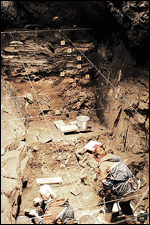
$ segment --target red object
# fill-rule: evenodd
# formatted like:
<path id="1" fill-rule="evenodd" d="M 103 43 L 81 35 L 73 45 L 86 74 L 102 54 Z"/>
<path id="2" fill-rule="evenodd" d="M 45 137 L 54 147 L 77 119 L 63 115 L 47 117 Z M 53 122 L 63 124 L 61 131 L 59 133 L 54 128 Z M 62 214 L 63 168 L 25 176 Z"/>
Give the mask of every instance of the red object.
<path id="1" fill-rule="evenodd" d="M 94 149 L 102 145 L 100 144 L 95 144 L 93 147 Z"/>

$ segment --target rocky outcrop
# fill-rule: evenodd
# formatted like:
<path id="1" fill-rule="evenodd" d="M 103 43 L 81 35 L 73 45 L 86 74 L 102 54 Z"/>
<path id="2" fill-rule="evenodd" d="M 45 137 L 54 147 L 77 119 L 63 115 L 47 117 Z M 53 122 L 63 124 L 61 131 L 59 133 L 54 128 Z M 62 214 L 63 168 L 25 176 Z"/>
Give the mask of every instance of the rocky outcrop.
<path id="1" fill-rule="evenodd" d="M 10 98 L 16 95 L 15 91 L 10 84 L 2 79 L 1 86 L 1 94 L 2 98 L 1 107 L 1 114 L 2 118 L 1 123 L 1 197 L 2 201 L 1 216 L 1 224 L 15 224 L 15 217 L 18 211 L 19 204 L 21 197 L 22 191 L 22 187 L 24 182 L 27 178 L 25 174 L 28 170 L 26 167 L 30 157 L 27 146 L 25 142 L 26 132 L 26 127 L 25 122 L 19 119 L 19 117 L 24 117 L 25 115 L 24 106 L 18 98 Z"/>
<path id="2" fill-rule="evenodd" d="M 13 150 L 13 149 L 18 147 L 20 141 L 25 140 L 26 125 L 26 121 L 25 119 L 21 120 L 18 118 L 25 118 L 25 102 L 20 100 L 19 98 L 15 98 L 16 94 L 15 91 L 11 85 L 6 81 L 2 80 L 1 87 L 1 95 L 2 99 L 1 104 L 1 142 L 1 154 L 2 156 L 5 152 Z M 12 98 L 10 97 L 13 96 Z"/>
<path id="3" fill-rule="evenodd" d="M 141 40 L 147 40 L 149 34 L 148 29 L 149 31 L 149 2 L 147 1 L 130 2 L 128 1 L 120 2 L 110 1 L 106 1 L 106 5 L 110 13 L 116 20 L 121 27 L 125 29 L 124 32 L 126 35 L 129 41 L 130 46 L 137 47 L 141 42 Z"/>
<path id="4" fill-rule="evenodd" d="M 62 33 L 56 32 L 41 32 L 36 34 L 13 34 L 10 41 L 7 46 L 8 47 L 2 46 L 2 53 L 3 65 L 7 74 L 8 71 L 8 80 L 13 80 L 16 82 L 23 82 L 30 79 L 35 81 L 39 80 L 44 76 L 51 76 L 53 75 L 64 76 L 60 73 L 62 72 L 69 77 L 75 77 L 77 73 L 79 76 L 83 76 L 90 72 L 90 74 L 93 70 L 92 66 L 86 61 L 80 52 L 81 51 L 88 56 L 92 56 L 95 52 L 96 47 L 92 42 L 90 35 L 86 36 L 86 32 L 80 31 L 76 33 L 75 32 L 69 33 L 71 32 L 64 33 L 68 37 L 72 36 L 77 41 L 73 43 L 77 48 L 73 47 L 71 43 Z M 82 59 L 77 59 L 79 55 Z M 9 71 L 9 67 L 11 67 L 11 72 Z M 4 39 L 8 39 L 5 36 Z M 82 66 L 79 69 L 78 66 Z"/>
<path id="5" fill-rule="evenodd" d="M 118 24 L 119 26 L 118 31 L 120 35 L 124 41 L 126 48 L 130 49 L 130 52 L 136 60 L 137 60 L 138 64 L 143 64 L 148 58 L 149 54 L 148 50 L 149 42 L 149 1 L 138 1 L 132 2 L 128 1 L 120 2 L 110 1 L 106 1 L 106 6 L 109 12 Z"/>
<path id="6" fill-rule="evenodd" d="M 2 224 L 15 224 L 15 219 L 19 209 L 19 204 L 21 200 L 21 197 L 23 189 L 24 182 L 28 181 L 29 171 L 28 163 L 30 162 L 30 158 L 31 156 L 27 146 L 25 142 L 20 142 L 20 144 L 18 148 L 13 148 L 15 149 L 8 152 L 7 152 L 2 156 L 1 157 L 1 197 L 2 201 L 1 216 L 1 220 Z"/>

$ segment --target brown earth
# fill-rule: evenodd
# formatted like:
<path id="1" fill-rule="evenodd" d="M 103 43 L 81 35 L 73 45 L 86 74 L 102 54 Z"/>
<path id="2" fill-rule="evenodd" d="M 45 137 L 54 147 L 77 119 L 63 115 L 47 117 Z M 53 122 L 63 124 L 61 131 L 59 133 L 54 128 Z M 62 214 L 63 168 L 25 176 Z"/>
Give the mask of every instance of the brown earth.
<path id="1" fill-rule="evenodd" d="M 66 104 L 65 99 L 59 97 L 60 93 L 67 88 L 72 86 L 68 81 L 66 76 L 58 85 L 54 85 L 59 78 L 58 77 L 54 77 L 48 80 L 42 79 L 36 82 L 32 81 L 32 87 L 35 91 L 35 93 L 41 93 L 37 96 L 41 106 L 47 108 L 50 104 L 50 109 L 54 114 L 52 115 L 47 113 L 44 118 L 42 114 L 35 98 L 28 104 L 28 108 L 26 110 L 27 116 L 31 115 L 34 117 L 28 120 L 28 127 L 26 137 L 26 141 L 32 153 L 32 158 L 28 166 L 27 174 L 25 174 L 26 179 L 24 180 L 23 185 L 24 186 L 22 194 L 19 215 L 24 215 L 24 210 L 28 210 L 35 209 L 32 202 L 35 197 L 39 197 L 39 192 L 38 194 L 39 186 L 36 182 L 36 178 L 58 177 L 62 177 L 62 184 L 52 184 L 51 186 L 58 194 L 63 193 L 64 197 L 69 199 L 72 205 L 78 212 L 78 219 L 82 215 L 86 215 L 90 213 L 95 216 L 94 217 L 98 215 L 99 204 L 102 199 L 98 194 L 101 188 L 100 181 L 96 180 L 97 167 L 90 152 L 85 151 L 83 159 L 81 154 L 81 158 L 77 160 L 77 152 L 83 151 L 83 147 L 91 140 L 95 140 L 100 142 L 109 143 L 110 131 L 104 126 L 100 124 L 96 115 L 92 112 L 88 113 L 84 113 L 84 115 L 90 115 L 90 120 L 87 132 L 83 133 L 63 134 L 54 126 L 54 121 L 62 119 L 66 125 L 75 120 L 78 112 L 71 112 L 68 117 L 64 114 L 59 115 L 55 115 L 55 109 L 63 109 L 65 103 Z M 133 172 L 137 173 L 146 166 L 144 161 L 139 160 L 139 156 L 129 152 L 120 152 L 113 148 L 115 154 L 120 155 L 123 161 L 131 167 Z M 24 92 L 29 93 L 31 92 L 31 83 L 26 81 L 26 83 L 16 83 L 10 82 L 14 87 L 17 92 L 18 96 L 22 96 Z M 52 137 L 52 142 L 44 144 L 37 140 L 36 134 L 39 137 Z M 141 194 L 146 190 L 146 184 L 142 177 L 143 177 L 143 169 L 140 177 L 144 182 Z M 141 195 L 139 195 L 132 203 L 133 207 L 135 207 Z M 74 193 L 78 193 L 82 192 L 79 196 L 75 196 L 70 192 L 72 189 Z M 70 92 L 76 93 L 78 88 L 70 89 Z M 50 89 L 52 94 L 50 99 L 48 94 Z M 42 116 L 39 118 L 33 118 L 38 114 Z M 134 159 L 135 165 L 133 165 L 133 157 Z M 144 205 L 139 207 L 144 208 L 145 202 Z M 123 215 L 120 220 L 124 219 Z M 91 90 L 87 90 L 89 94 Z M 78 90 L 78 96 L 80 95 Z"/>

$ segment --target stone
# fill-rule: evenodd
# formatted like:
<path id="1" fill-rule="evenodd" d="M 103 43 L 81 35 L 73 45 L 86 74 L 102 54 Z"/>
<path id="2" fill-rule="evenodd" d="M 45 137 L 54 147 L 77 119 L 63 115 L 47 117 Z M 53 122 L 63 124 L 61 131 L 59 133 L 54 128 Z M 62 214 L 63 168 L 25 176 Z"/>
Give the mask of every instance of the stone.
<path id="1" fill-rule="evenodd" d="M 2 194 L 1 197 L 1 213 L 6 212 L 6 213 L 8 216 L 11 212 L 11 205 L 9 201 L 8 196 L 7 198 L 5 194 Z M 7 204 L 7 208 L 6 206 Z"/>
<path id="2" fill-rule="evenodd" d="M 24 171 L 25 169 L 26 171 L 27 162 L 28 164 L 29 157 L 25 157 L 21 162 L 21 177 L 23 177 Z"/>
<path id="3" fill-rule="evenodd" d="M 21 117 L 25 117 L 25 107 L 23 102 L 18 98 L 9 98 L 10 96 L 14 96 L 16 95 L 15 90 L 9 83 L 3 80 L 2 79 L 1 83 L 2 106 L 4 106 L 1 109 L 1 148 L 2 154 L 6 154 L 4 153 L 9 150 L 13 150 L 13 147 L 17 146 L 20 141 L 24 139 L 26 135 L 25 132 L 26 128 L 24 124 L 24 121 L 19 119 Z M 20 108 L 19 109 L 17 112 L 16 107 L 16 106 Z"/>
<path id="4" fill-rule="evenodd" d="M 77 148 L 77 151 L 76 149 L 75 154 L 79 155 L 77 154 L 82 155 L 88 150 L 84 148 Z"/>
<path id="5" fill-rule="evenodd" d="M 138 110 L 143 110 L 147 109 L 148 110 L 149 109 L 149 105 L 148 102 L 144 101 L 146 102 L 142 101 L 140 101 L 139 104 L 138 108 L 140 109 Z"/>
<path id="6" fill-rule="evenodd" d="M 5 194 L 5 195 L 9 197 L 12 193 L 14 191 L 12 190 L 18 189 L 20 188 L 20 184 L 19 183 L 16 179 L 12 179 L 6 178 L 2 176 L 1 179 L 1 192 Z"/>
<path id="7" fill-rule="evenodd" d="M 18 169 L 20 165 L 19 160 L 19 158 L 20 152 L 14 150 L 9 152 L 7 152 L 3 157 L 2 155 L 1 164 L 1 175 L 8 178 L 18 179 Z"/>
<path id="8" fill-rule="evenodd" d="M 25 93 L 24 97 L 27 101 L 28 103 L 32 104 L 33 102 L 33 97 L 31 93 Z"/>
<path id="9" fill-rule="evenodd" d="M 40 137 L 39 140 L 39 141 L 44 143 L 45 144 L 53 140 L 52 139 L 50 136 L 45 137 L 44 135 L 44 137 Z"/>

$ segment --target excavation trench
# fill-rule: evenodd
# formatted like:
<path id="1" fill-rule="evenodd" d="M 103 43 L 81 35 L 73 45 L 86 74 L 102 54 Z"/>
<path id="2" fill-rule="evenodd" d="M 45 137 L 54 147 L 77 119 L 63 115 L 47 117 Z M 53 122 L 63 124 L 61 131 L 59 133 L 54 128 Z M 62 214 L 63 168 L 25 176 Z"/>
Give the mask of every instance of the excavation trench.
<path id="1" fill-rule="evenodd" d="M 33 199 L 39 196 L 39 185 L 36 178 L 62 177 L 62 184 L 51 184 L 52 189 L 68 198 L 74 209 L 76 209 L 78 219 L 83 215 L 91 215 L 95 218 L 100 207 L 99 203 L 102 199 L 99 193 L 102 188 L 99 178 L 97 164 L 90 152 L 83 148 L 91 140 L 106 144 L 107 149 L 112 149 L 115 155 L 119 155 L 141 182 L 141 193 L 131 202 L 134 208 L 138 202 L 141 195 L 146 189 L 148 184 L 148 151 L 149 147 L 148 140 L 148 125 L 149 120 L 148 87 L 147 80 L 141 77 L 130 76 L 128 72 L 131 68 L 131 59 L 123 43 L 119 44 L 112 54 L 108 50 L 110 41 L 98 43 L 91 32 L 84 31 L 68 32 L 65 33 L 69 39 L 65 38 L 61 32 L 54 32 L 24 33 L 6 34 L 2 36 L 3 45 L 2 50 L 2 97 L 2 121 L 3 139 L 2 165 L 3 169 L 2 173 L 4 185 L 7 178 L 11 178 L 6 161 L 16 159 L 18 163 L 16 169 L 18 175 L 12 173 L 18 183 L 11 191 L 2 187 L 3 199 L 7 196 L 10 200 L 13 211 L 10 216 L 12 223 L 14 223 L 17 216 L 24 215 L 25 210 L 36 209 L 33 205 Z M 65 134 L 55 127 L 55 121 L 61 120 L 67 125 L 74 122 L 79 115 L 84 115 L 90 118 L 86 132 L 74 132 Z M 117 63 L 124 48 L 124 56 L 127 60 L 127 64 L 124 63 L 123 70 L 127 67 L 125 79 Z M 149 198 L 148 193 L 138 207 L 138 211 L 142 209 L 149 210 L 149 206 L 148 202 Z M 132 107 L 129 107 L 128 102 L 132 103 L 138 112 L 141 112 L 145 122 L 135 112 Z M 143 73 L 147 74 L 146 69 L 138 68 L 139 74 Z M 125 97 L 126 101 L 119 95 L 120 91 Z M 120 220 L 124 218 L 123 216 L 113 221 Z M 114 54 L 114 60 L 109 58 Z M 74 41 L 75 46 L 68 40 Z M 102 72 L 103 76 L 99 73 L 99 69 Z M 84 56 L 88 56 L 89 62 Z M 133 68 L 133 73 L 137 71 Z M 16 193 L 17 198 L 13 198 Z M 4 214 L 5 209 L 1 210 Z M 94 63 L 95 67 L 90 62 Z"/>

